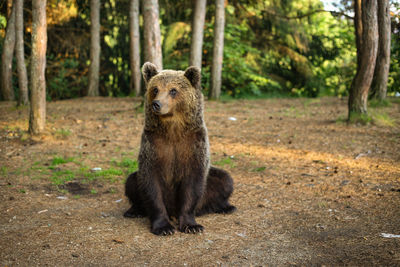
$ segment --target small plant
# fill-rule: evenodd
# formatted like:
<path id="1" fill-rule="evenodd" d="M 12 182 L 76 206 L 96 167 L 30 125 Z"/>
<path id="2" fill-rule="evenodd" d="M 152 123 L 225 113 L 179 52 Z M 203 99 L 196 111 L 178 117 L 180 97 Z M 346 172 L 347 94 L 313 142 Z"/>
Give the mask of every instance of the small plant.
<path id="1" fill-rule="evenodd" d="M 97 194 L 98 193 L 95 189 L 91 189 L 90 193 L 93 194 Z"/>

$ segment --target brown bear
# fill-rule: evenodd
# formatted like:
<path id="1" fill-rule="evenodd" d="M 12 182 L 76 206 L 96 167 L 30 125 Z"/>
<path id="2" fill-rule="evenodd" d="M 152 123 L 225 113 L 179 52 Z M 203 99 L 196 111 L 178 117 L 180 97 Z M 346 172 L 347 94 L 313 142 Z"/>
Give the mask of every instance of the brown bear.
<path id="1" fill-rule="evenodd" d="M 138 162 L 139 166 L 138 171 L 131 174 L 126 181 L 125 192 L 132 206 L 123 216 L 128 217 L 135 217 L 148 216 L 151 222 L 151 232 L 157 235 L 172 235 L 176 228 L 170 223 L 173 216 L 178 222 L 178 230 L 185 233 L 197 233 L 203 231 L 204 227 L 196 222 L 194 217 L 208 213 L 231 213 L 237 209 L 227 202 L 233 191 L 233 181 L 230 175 L 225 171 L 210 165 L 209 144 L 207 130 L 203 116 L 203 98 L 200 82 L 201 77 L 200 70 L 195 67 L 190 67 L 183 71 L 164 70 L 159 72 L 154 64 L 147 62 L 142 66 L 142 73 L 146 84 L 145 103 L 145 123 L 142 135 Z"/>

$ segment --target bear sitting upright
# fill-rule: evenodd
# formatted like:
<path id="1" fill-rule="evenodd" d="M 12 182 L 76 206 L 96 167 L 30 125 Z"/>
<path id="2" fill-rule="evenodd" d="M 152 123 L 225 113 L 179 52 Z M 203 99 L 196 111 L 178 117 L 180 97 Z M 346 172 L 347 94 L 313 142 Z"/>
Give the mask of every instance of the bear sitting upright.
<path id="1" fill-rule="evenodd" d="M 125 187 L 125 193 L 132 205 L 130 209 L 124 213 L 124 217 L 134 217 L 149 216 L 151 223 L 151 232 L 157 235 L 170 235 L 174 233 L 175 229 L 170 220 L 174 216 L 178 221 L 178 230 L 185 233 L 197 233 L 203 231 L 204 227 L 196 222 L 195 217 L 207 213 L 230 213 L 236 210 L 235 206 L 230 205 L 228 200 L 233 191 L 233 181 L 230 175 L 225 171 L 210 165 L 209 143 L 207 131 L 203 116 L 203 98 L 200 82 L 201 75 L 199 69 L 195 67 L 190 67 L 183 71 L 164 70 L 159 72 L 154 64 L 147 62 L 142 66 L 142 73 L 146 84 L 145 103 L 145 124 L 141 140 L 141 145 L 138 159 L 139 169 L 128 177 Z"/>

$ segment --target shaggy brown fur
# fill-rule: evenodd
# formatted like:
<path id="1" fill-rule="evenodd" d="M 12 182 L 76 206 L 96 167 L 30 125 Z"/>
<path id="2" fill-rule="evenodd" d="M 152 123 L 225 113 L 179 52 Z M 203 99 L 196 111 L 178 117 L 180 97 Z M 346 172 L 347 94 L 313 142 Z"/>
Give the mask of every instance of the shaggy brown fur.
<path id="1" fill-rule="evenodd" d="M 228 200 L 233 190 L 233 180 L 226 171 L 210 166 L 209 145 L 207 131 L 203 117 L 203 98 L 200 85 L 200 70 L 195 67 L 190 67 L 184 71 L 178 71 L 166 70 L 159 72 L 153 64 L 145 63 L 142 69 L 147 88 L 145 96 L 145 123 L 139 155 L 139 170 L 128 177 L 126 184 L 126 195 L 133 206 L 123 215 L 130 217 L 149 216 L 151 223 L 151 231 L 158 235 L 166 235 L 173 234 L 175 230 L 169 219 L 173 217 L 178 218 L 178 230 L 187 233 L 195 233 L 203 231 L 203 226 L 196 223 L 195 216 L 213 212 L 222 213 L 229 213 L 234 211 L 235 207 L 229 204 Z"/>

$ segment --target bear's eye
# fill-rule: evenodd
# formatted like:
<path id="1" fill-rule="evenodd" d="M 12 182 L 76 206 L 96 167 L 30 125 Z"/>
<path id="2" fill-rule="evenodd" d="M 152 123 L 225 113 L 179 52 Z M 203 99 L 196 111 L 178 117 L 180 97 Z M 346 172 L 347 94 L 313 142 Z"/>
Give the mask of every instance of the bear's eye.
<path id="1" fill-rule="evenodd" d="M 174 88 L 172 88 L 169 92 L 169 94 L 173 97 L 175 97 L 177 93 L 177 90 Z"/>
<path id="2" fill-rule="evenodd" d="M 158 89 L 159 88 L 155 87 L 153 89 L 153 94 L 156 95 L 157 95 L 158 91 Z"/>

